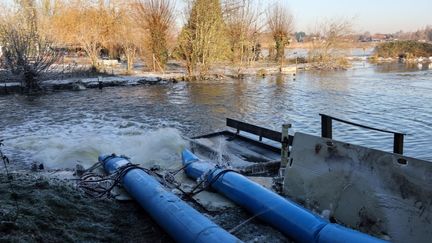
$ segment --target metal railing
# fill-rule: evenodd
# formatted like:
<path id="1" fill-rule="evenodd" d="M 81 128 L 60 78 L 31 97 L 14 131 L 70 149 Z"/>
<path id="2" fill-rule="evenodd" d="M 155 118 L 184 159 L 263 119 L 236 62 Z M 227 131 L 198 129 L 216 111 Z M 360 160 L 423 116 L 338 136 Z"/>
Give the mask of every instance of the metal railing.
<path id="1" fill-rule="evenodd" d="M 329 138 L 332 139 L 332 121 L 334 120 L 343 123 L 363 128 L 371 130 L 380 132 L 393 134 L 394 138 L 393 148 L 393 152 L 402 155 L 403 153 L 404 136 L 406 135 L 405 133 L 397 132 L 381 129 L 376 128 L 348 121 L 327 115 L 323 114 L 319 114 L 321 117 L 321 136 L 325 138 Z"/>
<path id="2" fill-rule="evenodd" d="M 242 131 L 253 134 L 259 136 L 259 140 L 260 142 L 264 138 L 277 142 L 287 143 L 288 145 L 292 145 L 293 140 L 293 136 L 289 135 L 286 139 L 286 141 L 282 141 L 282 133 L 280 132 L 265 128 L 254 125 L 236 120 L 228 118 L 226 120 L 226 125 L 237 130 L 236 133 L 239 134 L 241 130 Z"/>

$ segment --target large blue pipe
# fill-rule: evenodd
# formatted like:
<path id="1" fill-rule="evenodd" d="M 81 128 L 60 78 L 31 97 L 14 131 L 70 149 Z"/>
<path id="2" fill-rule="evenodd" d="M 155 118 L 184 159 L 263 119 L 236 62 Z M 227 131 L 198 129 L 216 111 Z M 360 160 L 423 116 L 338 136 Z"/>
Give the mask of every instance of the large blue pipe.
<path id="1" fill-rule="evenodd" d="M 241 242 L 241 241 L 208 219 L 172 193 L 166 190 L 159 182 L 142 170 L 138 168 L 133 168 L 126 173 L 122 179 L 123 186 L 129 193 L 176 242 L 182 242 L 186 243 L 197 242 L 205 243 L 212 242 Z M 106 171 L 111 174 L 131 163 L 126 158 L 112 155 L 107 156 L 99 156 L 99 160 L 103 165 Z"/>
<path id="2" fill-rule="evenodd" d="M 336 224 L 332 224 L 295 203 L 288 200 L 252 181 L 238 173 L 217 168 L 214 163 L 207 162 L 201 160 L 188 150 L 182 151 L 182 158 L 186 174 L 191 178 L 196 179 L 204 176 L 207 182 L 212 182 L 211 187 L 233 201 L 240 206 L 245 208 L 260 219 L 272 226 L 290 238 L 297 242 L 338 243 L 372 243 L 385 242 L 366 234 L 343 227 Z"/>

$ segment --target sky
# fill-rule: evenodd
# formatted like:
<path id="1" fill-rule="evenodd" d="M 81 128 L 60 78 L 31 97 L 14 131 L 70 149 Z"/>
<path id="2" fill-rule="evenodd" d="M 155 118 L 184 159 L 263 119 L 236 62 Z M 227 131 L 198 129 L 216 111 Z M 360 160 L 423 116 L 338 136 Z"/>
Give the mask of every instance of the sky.
<path id="1" fill-rule="evenodd" d="M 432 25 L 432 0 L 257 0 L 260 5 L 263 3 L 267 4 L 271 3 L 280 2 L 287 6 L 291 11 L 295 18 L 295 29 L 298 31 L 302 30 L 305 31 L 311 30 L 320 19 L 325 18 L 353 18 L 354 28 L 357 32 L 361 33 L 367 31 L 374 33 L 393 33 L 400 30 L 407 31 L 412 31 Z"/>
<path id="2" fill-rule="evenodd" d="M 432 24 L 432 0 L 251 0 L 261 9 L 265 9 L 269 5 L 277 3 L 281 3 L 289 8 L 293 14 L 295 19 L 295 30 L 308 32 L 313 31 L 316 25 L 319 21 L 324 19 L 343 18 L 353 19 L 354 31 L 358 33 L 362 33 L 366 31 L 373 33 L 393 33 L 400 30 L 407 31 L 414 31 L 425 27 Z M 179 20 L 182 18 L 181 10 L 184 6 L 185 0 L 173 0 L 177 6 Z M 0 0 L 3 3 L 9 3 L 14 0 Z"/>
<path id="3" fill-rule="evenodd" d="M 424 28 L 428 25 L 432 25 L 432 0 L 251 0 L 256 4 L 259 9 L 264 10 L 271 4 L 281 3 L 289 8 L 295 19 L 295 30 L 309 32 L 314 31 L 318 22 L 327 19 L 338 19 L 343 18 L 352 20 L 354 32 L 363 33 L 367 31 L 374 33 L 394 33 L 401 30 L 406 32 L 413 31 Z M 184 0 L 174 0 L 179 10 L 184 6 Z"/>

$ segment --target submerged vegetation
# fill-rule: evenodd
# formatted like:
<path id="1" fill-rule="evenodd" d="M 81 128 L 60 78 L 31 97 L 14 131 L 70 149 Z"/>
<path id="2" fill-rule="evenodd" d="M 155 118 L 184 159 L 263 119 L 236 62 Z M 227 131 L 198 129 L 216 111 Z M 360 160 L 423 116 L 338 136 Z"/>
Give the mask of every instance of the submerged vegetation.
<path id="1" fill-rule="evenodd" d="M 432 57 L 432 44 L 410 40 L 406 41 L 396 41 L 379 44 L 375 49 L 374 54 L 375 57 L 390 58 L 404 58 L 411 59 L 409 58 L 428 57 Z"/>

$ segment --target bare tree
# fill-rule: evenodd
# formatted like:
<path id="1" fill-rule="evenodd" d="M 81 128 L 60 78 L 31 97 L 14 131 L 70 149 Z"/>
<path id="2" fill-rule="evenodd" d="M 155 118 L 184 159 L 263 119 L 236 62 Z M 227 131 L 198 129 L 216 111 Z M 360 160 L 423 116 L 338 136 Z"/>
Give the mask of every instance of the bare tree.
<path id="1" fill-rule="evenodd" d="M 123 53 L 126 59 L 127 64 L 126 67 L 126 71 L 129 75 L 132 71 L 134 62 L 138 54 L 140 45 L 143 39 L 143 31 L 138 25 L 133 15 L 130 14 L 130 10 L 134 9 L 134 5 L 128 4 L 130 3 L 126 3 L 120 7 L 119 11 L 119 16 L 117 28 L 115 32 L 116 34 L 115 41 L 119 47 L 120 46 Z"/>
<path id="2" fill-rule="evenodd" d="M 54 15 L 55 16 L 56 15 L 58 10 L 60 6 L 60 0 L 38 0 L 37 3 L 38 26 L 39 35 L 43 36 L 47 36 L 52 39 L 54 38 L 57 33 L 56 33 L 52 23 Z"/>
<path id="3" fill-rule="evenodd" d="M 101 27 L 103 16 L 100 15 L 97 7 L 88 5 L 81 1 L 76 1 L 63 6 L 59 11 L 59 12 L 52 20 L 56 34 L 55 37 L 58 42 L 71 46 L 78 46 L 84 50 L 89 58 L 92 66 L 96 70 L 98 67 L 98 60 L 101 48 L 102 48 L 101 39 Z"/>
<path id="4" fill-rule="evenodd" d="M 294 22 L 293 17 L 289 10 L 281 4 L 276 4 L 268 9 L 267 14 L 267 23 L 272 36 L 275 43 L 275 48 L 276 52 L 275 59 L 277 61 L 282 61 L 285 57 L 285 47 L 289 44 L 290 40 L 290 36 L 294 26 Z"/>
<path id="5" fill-rule="evenodd" d="M 114 5 L 105 5 L 105 1 L 100 1 L 97 3 L 82 1 L 73 1 L 70 3 L 65 5 L 57 11 L 58 13 L 53 18 L 53 23 L 56 33 L 56 39 L 62 43 L 80 47 L 85 51 L 91 62 L 91 64 L 94 70 L 98 70 L 100 68 L 100 64 L 99 60 L 101 51 L 104 48 L 109 49 L 113 47 L 115 38 L 116 25 L 120 24 L 119 20 L 119 14 L 113 6 Z"/>
<path id="6" fill-rule="evenodd" d="M 37 4 L 35 0 L 16 0 L 16 1 L 18 5 L 18 11 L 17 16 L 22 20 L 21 24 L 26 27 L 30 33 L 36 34 L 38 31 L 38 19 L 37 8 Z"/>
<path id="7" fill-rule="evenodd" d="M 327 69 L 344 68 L 350 64 L 348 62 L 341 51 L 344 37 L 352 33 L 352 20 L 345 18 L 341 18 L 339 19 L 335 19 L 325 20 L 317 24 L 313 39 L 311 48 L 309 49 L 308 56 L 309 62 L 313 63 L 317 66 L 322 69 Z"/>
<path id="8" fill-rule="evenodd" d="M 3 47 L 2 65 L 14 74 L 22 76 L 22 85 L 29 93 L 39 89 L 41 81 L 37 78 L 42 74 L 53 64 L 60 59 L 60 53 L 53 48 L 53 43 L 46 38 L 39 35 L 37 29 L 37 20 L 33 3 L 29 1 L 23 1 L 20 10 L 16 16 L 7 20 L 3 20 L 0 26 L 0 40 Z"/>
<path id="9" fill-rule="evenodd" d="M 261 33 L 263 25 L 260 24 L 259 19 L 261 13 L 254 7 L 253 0 L 225 0 L 223 7 L 224 7 L 224 17 L 226 26 L 226 30 L 231 51 L 230 58 L 233 63 L 240 65 L 239 71 L 244 64 L 248 64 L 256 58 L 257 54 L 258 38 Z"/>
<path id="10" fill-rule="evenodd" d="M 138 10 L 138 21 L 140 25 L 145 32 L 145 40 L 144 45 L 146 50 L 147 63 L 151 65 L 153 71 L 163 71 L 168 60 L 169 54 L 168 41 L 170 33 L 173 28 L 175 18 L 174 13 L 174 2 L 171 0 L 138 0 L 136 5 Z"/>
<path id="11" fill-rule="evenodd" d="M 432 42 L 432 26 L 427 26 L 425 30 L 427 37 L 428 41 Z"/>
<path id="12" fill-rule="evenodd" d="M 104 20 L 104 16 L 95 8 L 90 8 L 78 15 L 79 18 L 76 23 L 77 24 L 76 39 L 80 44 L 90 58 L 92 67 L 96 70 L 100 69 L 98 61 L 100 53 L 103 47 L 102 44 L 105 40 L 103 39 L 102 28 Z"/>

